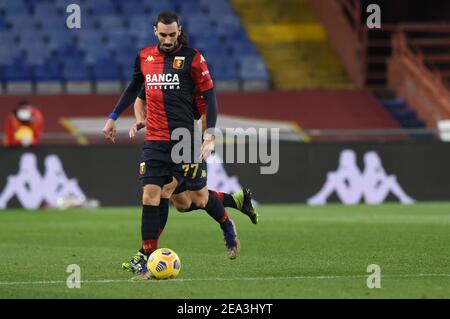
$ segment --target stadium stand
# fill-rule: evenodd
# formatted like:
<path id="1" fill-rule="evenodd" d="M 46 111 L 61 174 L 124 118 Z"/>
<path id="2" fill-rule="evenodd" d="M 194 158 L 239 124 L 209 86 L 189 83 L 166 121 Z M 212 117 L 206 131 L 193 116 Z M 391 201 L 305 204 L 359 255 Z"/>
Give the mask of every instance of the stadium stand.
<path id="1" fill-rule="evenodd" d="M 0 0 L 0 38 L 3 44 L 0 50 L 0 79 L 2 83 L 1 91 L 12 93 L 79 93 L 120 91 L 131 76 L 131 67 L 136 53 L 140 48 L 156 43 L 152 30 L 152 22 L 160 11 L 173 10 L 180 14 L 183 28 L 188 34 L 191 42 L 203 52 L 211 67 L 211 71 L 216 80 L 218 90 L 230 90 L 268 88 L 270 83 L 270 76 L 264 61 L 242 27 L 240 20 L 227 0 L 207 1 L 203 0 L 165 1 L 133 0 L 128 1 L 106 0 L 87 1 L 83 0 L 78 1 L 82 11 L 81 29 L 67 29 L 66 24 L 66 7 L 73 1 L 63 0 Z M 246 85 L 253 82 L 260 85 Z"/>

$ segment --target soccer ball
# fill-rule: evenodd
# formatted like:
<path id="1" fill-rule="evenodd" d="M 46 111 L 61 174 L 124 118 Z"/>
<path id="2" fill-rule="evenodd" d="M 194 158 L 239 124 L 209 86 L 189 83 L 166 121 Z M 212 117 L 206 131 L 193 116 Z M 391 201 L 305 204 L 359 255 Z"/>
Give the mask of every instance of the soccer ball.
<path id="1" fill-rule="evenodd" d="M 147 264 L 148 271 L 157 279 L 164 279 L 175 278 L 179 274 L 181 267 L 181 263 L 179 258 L 177 254 L 173 250 L 166 248 L 161 248 L 154 251 L 149 257 Z"/>

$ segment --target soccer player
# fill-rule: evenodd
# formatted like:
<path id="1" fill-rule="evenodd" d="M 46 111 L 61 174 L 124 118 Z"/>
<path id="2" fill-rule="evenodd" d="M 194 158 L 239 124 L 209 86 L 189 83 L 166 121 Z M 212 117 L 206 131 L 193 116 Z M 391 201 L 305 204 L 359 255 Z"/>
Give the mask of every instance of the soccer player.
<path id="1" fill-rule="evenodd" d="M 171 157 L 172 148 L 178 141 L 172 140 L 171 133 L 177 128 L 183 128 L 194 134 L 194 119 L 192 110 L 193 92 L 201 92 L 207 105 L 207 129 L 214 129 L 217 118 L 217 108 L 214 87 L 206 62 L 198 50 L 187 47 L 187 40 L 181 29 L 177 14 L 170 12 L 162 12 L 154 23 L 154 32 L 159 41 L 158 45 L 146 47 L 140 50 L 136 57 L 132 79 L 120 98 L 103 129 L 104 137 L 114 142 L 116 133 L 115 122 L 122 112 L 136 99 L 141 87 L 145 83 L 147 111 L 147 132 L 142 154 L 139 175 L 143 188 L 143 201 L 141 227 L 142 247 L 131 261 L 135 266 L 137 271 L 144 269 L 148 256 L 157 248 L 161 222 L 160 211 L 167 210 L 168 201 L 161 199 L 163 185 L 172 181 L 173 176 L 181 176 L 180 165 L 176 164 Z M 209 196 L 206 184 L 199 183 L 192 190 L 192 200 L 197 207 L 203 208 L 219 223 L 223 232 L 229 259 L 234 259 L 238 256 L 240 245 L 235 223 L 228 216 L 221 202 L 214 196 Z M 214 134 L 206 134 L 200 151 L 202 159 L 206 159 L 214 149 Z M 191 163 L 182 163 L 186 165 L 193 163 L 195 159 L 191 159 Z"/>
<path id="2" fill-rule="evenodd" d="M 247 187 L 241 191 L 231 194 L 209 190 L 209 195 L 217 197 L 222 203 L 224 207 L 230 207 L 238 210 L 249 217 L 253 224 L 257 224 L 258 220 L 258 215 L 251 201 L 252 196 L 251 192 Z M 162 192 L 162 199 L 170 199 L 179 212 L 187 212 L 198 209 L 192 201 L 186 188 L 186 184 L 184 181 L 179 185 L 178 180 L 175 177 L 171 183 L 164 185 Z M 139 130 L 145 127 L 146 112 L 145 109 L 145 89 L 142 88 L 134 104 L 134 110 L 136 121 L 129 132 L 130 138 L 134 138 Z M 192 107 L 194 114 L 194 118 L 200 122 L 202 133 L 206 130 L 206 119 L 205 114 L 206 110 L 206 106 L 202 97 L 200 94 L 196 94 Z M 207 164 L 202 160 L 201 169 L 207 171 Z"/>

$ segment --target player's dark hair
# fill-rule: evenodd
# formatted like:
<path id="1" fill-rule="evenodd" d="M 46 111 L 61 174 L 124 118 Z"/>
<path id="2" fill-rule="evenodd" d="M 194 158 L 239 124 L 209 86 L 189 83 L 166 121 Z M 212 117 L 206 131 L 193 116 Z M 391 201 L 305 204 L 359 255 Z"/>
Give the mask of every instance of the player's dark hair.
<path id="1" fill-rule="evenodd" d="M 167 25 L 176 22 L 178 26 L 181 26 L 179 17 L 178 17 L 176 13 L 172 12 L 161 12 L 158 16 L 154 24 L 155 27 L 157 27 L 157 24 L 161 22 L 162 23 Z M 188 46 L 188 38 L 186 33 L 182 30 L 178 38 L 178 42 L 184 46 Z"/>
<path id="2" fill-rule="evenodd" d="M 19 101 L 17 105 L 19 107 L 30 105 L 30 101 L 25 99 L 23 99 Z"/>

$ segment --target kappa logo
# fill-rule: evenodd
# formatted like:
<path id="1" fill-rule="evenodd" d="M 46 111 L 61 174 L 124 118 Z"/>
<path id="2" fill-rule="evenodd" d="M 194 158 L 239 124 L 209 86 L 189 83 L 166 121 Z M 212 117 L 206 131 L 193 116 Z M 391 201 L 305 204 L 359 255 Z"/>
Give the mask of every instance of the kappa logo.
<path id="1" fill-rule="evenodd" d="M 202 54 L 200 57 L 200 63 L 206 62 L 206 61 L 203 56 Z"/>
<path id="2" fill-rule="evenodd" d="M 401 203 L 406 204 L 414 203 L 414 199 L 407 195 L 400 185 L 396 175 L 388 175 L 383 167 L 381 159 L 376 151 L 369 151 L 364 154 L 364 168 L 361 172 L 357 164 L 357 157 L 355 151 L 347 148 L 340 153 L 338 169 L 327 173 L 325 183 L 319 191 L 307 201 L 309 205 L 322 205 L 326 204 L 328 197 L 335 192 L 340 200 L 345 204 L 356 204 L 362 201 L 368 204 L 380 204 L 384 202 L 387 196 L 391 193 L 398 198 Z"/>
<path id="3" fill-rule="evenodd" d="M 154 61 L 154 59 L 152 55 L 149 55 L 146 60 L 146 62 L 150 62 Z"/>
<path id="4" fill-rule="evenodd" d="M 185 57 L 180 56 L 176 56 L 174 59 L 173 64 L 173 68 L 176 69 L 182 69 L 184 66 Z"/>

